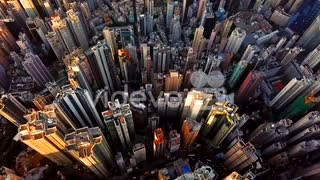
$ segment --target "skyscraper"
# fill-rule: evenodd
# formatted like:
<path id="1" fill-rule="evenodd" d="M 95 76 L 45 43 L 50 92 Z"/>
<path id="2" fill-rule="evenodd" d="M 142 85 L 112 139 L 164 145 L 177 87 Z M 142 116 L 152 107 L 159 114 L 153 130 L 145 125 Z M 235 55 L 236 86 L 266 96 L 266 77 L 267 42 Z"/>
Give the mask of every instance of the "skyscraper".
<path id="1" fill-rule="evenodd" d="M 201 56 L 198 53 L 199 48 L 200 50 L 201 40 L 203 37 L 204 27 L 200 26 L 201 27 L 196 28 L 194 35 L 193 41 L 192 42 L 192 46 L 193 52 L 196 52 L 197 53 L 197 57 Z"/>
<path id="2" fill-rule="evenodd" d="M 314 69 L 320 62 L 320 44 L 318 47 L 313 50 L 313 51 L 308 54 L 302 62 L 303 65 L 307 64 L 311 69 Z"/>
<path id="3" fill-rule="evenodd" d="M 195 141 L 195 140 L 197 137 L 202 125 L 202 123 L 200 123 L 192 119 L 188 118 L 183 121 L 181 132 L 182 132 L 182 143 L 184 148 L 189 148 Z"/>
<path id="4" fill-rule="evenodd" d="M 1 41 L 9 48 L 11 49 L 9 50 L 17 50 L 18 48 L 18 46 L 17 46 L 15 38 L 13 36 L 4 22 L 1 21 L 0 24 L 0 41 Z"/>
<path id="5" fill-rule="evenodd" d="M 174 152 L 178 151 L 180 147 L 181 142 L 181 138 L 179 133 L 175 130 L 171 130 L 169 134 L 168 141 L 168 146 L 169 152 L 173 153 Z"/>
<path id="6" fill-rule="evenodd" d="M 100 129 L 97 127 L 93 128 L 83 127 L 84 128 L 77 129 L 73 132 L 69 134 L 66 134 L 64 139 L 67 145 L 66 150 L 70 153 L 76 155 L 78 161 L 82 162 L 86 166 L 92 171 L 100 178 L 105 178 L 109 176 L 110 172 L 110 167 L 112 167 L 114 163 L 113 153 L 110 148 L 108 143 Z"/>
<path id="7" fill-rule="evenodd" d="M 307 28 L 299 39 L 297 43 L 297 45 L 298 45 L 305 48 L 310 51 L 317 47 L 320 42 L 320 38 L 316 35 L 318 35 L 320 31 L 320 16 L 318 16 L 308 28 Z"/>
<path id="8" fill-rule="evenodd" d="M 166 24 L 168 28 L 170 26 L 174 11 L 174 4 L 173 0 L 169 0 L 168 2 L 167 0 L 167 4 L 166 19 Z"/>
<path id="9" fill-rule="evenodd" d="M 10 94 L 6 94 L 1 97 L 0 104 L 0 115 L 2 116 L 12 123 L 18 127 L 23 124 L 26 123 L 26 119 L 23 117 L 27 110 L 17 99 Z"/>
<path id="10" fill-rule="evenodd" d="M 297 10 L 290 19 L 288 23 L 288 27 L 297 32 L 301 32 L 308 27 L 317 16 L 318 16 L 320 8 L 320 1 L 318 0 L 304 0 L 303 2 Z"/>
<path id="11" fill-rule="evenodd" d="M 88 37 L 85 26 L 84 25 L 81 20 L 82 16 L 81 16 L 80 12 L 75 12 L 71 9 L 66 12 L 68 17 L 67 19 L 69 23 L 71 26 L 72 34 L 73 34 L 78 46 L 85 50 L 88 49 L 89 45 L 88 41 Z"/>
<path id="12" fill-rule="evenodd" d="M 39 17 L 39 13 L 36 8 L 33 2 L 31 1 L 33 0 L 20 0 L 20 2 L 28 16 L 32 18 L 33 19 L 37 17 L 38 15 Z"/>
<path id="13" fill-rule="evenodd" d="M 39 86 L 45 86 L 46 83 L 54 81 L 54 79 L 45 66 L 39 57 L 31 52 L 27 52 L 25 55 L 25 60 L 22 64 L 27 72 L 36 82 Z"/>
<path id="14" fill-rule="evenodd" d="M 212 9 L 213 3 L 211 2 L 207 2 L 207 0 L 204 8 L 205 8 L 204 14 L 203 12 L 201 23 L 204 28 L 203 36 L 207 39 L 209 39 L 212 31 L 214 29 L 215 23 L 215 17 L 214 13 Z"/>
<path id="15" fill-rule="evenodd" d="M 207 94 L 203 92 L 194 90 L 188 92 L 187 96 L 185 99 L 184 106 L 182 112 L 181 118 L 180 125 L 182 125 L 184 120 L 188 117 L 191 117 L 189 118 L 199 122 L 201 119 L 204 112 L 209 110 L 211 109 L 207 107 L 210 107 L 209 104 L 212 99 L 212 94 Z"/>
<path id="16" fill-rule="evenodd" d="M 117 43 L 116 40 L 116 36 L 115 31 L 111 28 L 110 28 L 107 27 L 103 29 L 103 34 L 104 38 L 111 50 L 113 56 L 117 53 L 118 49 Z"/>
<path id="17" fill-rule="evenodd" d="M 89 65 L 88 60 L 84 54 L 83 53 L 82 49 L 75 49 L 72 53 L 65 56 L 64 58 L 64 62 L 67 68 L 67 72 L 69 81 L 73 88 L 81 87 L 86 89 L 90 93 L 91 97 L 95 97 L 93 91 L 95 87 L 95 82 L 93 78 L 93 74 Z"/>
<path id="18" fill-rule="evenodd" d="M 27 123 L 19 126 L 20 140 L 27 145 L 52 161 L 61 166 L 65 166 L 73 164 L 72 160 L 65 154 L 64 150 L 66 145 L 63 140 L 66 129 L 56 117 L 54 112 L 46 111 L 41 111 L 37 112 L 33 110 L 24 116 L 28 121 Z"/>
<path id="19" fill-rule="evenodd" d="M 87 90 L 77 87 L 79 88 L 73 89 L 66 89 L 59 93 L 55 99 L 53 103 L 59 111 L 71 120 L 70 124 L 78 128 L 87 126 L 90 127 L 94 127 L 99 126 L 103 131 L 105 128 L 105 126 L 98 113 L 92 98 Z"/>
<path id="20" fill-rule="evenodd" d="M 165 90 L 166 92 L 173 91 L 179 91 L 182 81 L 182 75 L 175 71 L 170 71 L 168 75 L 166 75 L 165 80 Z"/>
<path id="21" fill-rule="evenodd" d="M 54 30 L 63 46 L 65 50 L 65 51 L 69 52 L 69 53 L 73 51 L 73 50 L 76 46 L 75 42 L 73 38 L 72 32 L 69 27 L 66 19 L 62 19 L 58 16 L 56 17 L 55 17 L 51 20 L 52 24 L 52 29 Z"/>
<path id="22" fill-rule="evenodd" d="M 165 151 L 166 147 L 166 142 L 167 144 L 166 139 L 164 133 L 161 128 L 159 128 L 155 130 L 154 133 L 153 148 L 153 152 L 154 158 L 158 158 L 159 157 L 164 156 Z"/>
<path id="23" fill-rule="evenodd" d="M 281 64 L 286 65 L 292 61 L 297 57 L 299 53 L 303 51 L 303 49 L 299 47 L 295 47 L 291 49 L 287 52 L 287 53 L 283 58 L 281 61 Z"/>
<path id="24" fill-rule="evenodd" d="M 97 72 L 93 72 L 94 76 L 99 88 L 102 88 L 107 87 L 108 89 L 108 93 L 112 94 L 115 90 L 117 78 L 114 73 L 115 69 L 112 57 L 112 52 L 110 46 L 107 45 L 107 43 L 99 41 L 96 46 L 93 46 L 90 50 L 86 51 L 86 53 L 88 57 L 91 68 L 97 70 Z"/>
<path id="25" fill-rule="evenodd" d="M 142 143 L 138 143 L 134 145 L 132 149 L 134 155 L 137 161 L 137 163 L 138 163 L 142 162 L 146 160 L 146 149 L 144 144 Z"/>
<path id="26" fill-rule="evenodd" d="M 48 32 L 48 34 L 46 34 L 46 38 L 52 49 L 59 61 L 60 60 L 62 59 L 64 55 L 64 50 L 65 52 L 63 45 L 61 43 L 59 38 L 55 32 Z"/>
<path id="27" fill-rule="evenodd" d="M 175 43 L 179 42 L 181 38 L 182 30 L 180 22 L 180 16 L 174 16 L 171 22 L 170 29 L 171 36 L 173 44 L 174 43 Z"/>
<path id="28" fill-rule="evenodd" d="M 233 89 L 237 85 L 239 80 L 243 74 L 246 69 L 248 65 L 248 61 L 244 60 L 240 60 L 234 69 L 230 78 L 228 81 L 228 84 L 229 88 Z"/>
<path id="29" fill-rule="evenodd" d="M 240 48 L 246 36 L 246 31 L 239 28 L 236 28 L 232 33 L 229 38 L 227 44 L 225 48 L 225 52 L 230 52 L 234 54 L 236 54 Z"/>

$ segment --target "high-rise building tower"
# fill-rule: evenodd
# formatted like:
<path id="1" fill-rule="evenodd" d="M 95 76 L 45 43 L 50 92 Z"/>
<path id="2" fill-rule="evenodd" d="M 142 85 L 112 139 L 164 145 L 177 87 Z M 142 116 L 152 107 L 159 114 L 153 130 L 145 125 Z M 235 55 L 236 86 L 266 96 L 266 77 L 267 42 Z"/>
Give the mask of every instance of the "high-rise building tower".
<path id="1" fill-rule="evenodd" d="M 171 39 L 173 43 L 175 43 L 179 42 L 181 39 L 182 30 L 180 22 L 180 16 L 174 16 L 171 22 L 170 29 Z"/>
<path id="2" fill-rule="evenodd" d="M 256 93 L 257 87 L 259 86 L 263 79 L 263 74 L 257 71 L 250 71 L 246 78 L 245 79 L 236 93 L 235 100 L 236 103 L 238 104 L 242 104 L 246 103 L 250 100 L 254 98 Z"/>
<path id="3" fill-rule="evenodd" d="M 196 137 L 197 137 L 202 125 L 202 123 L 200 123 L 192 119 L 188 118 L 183 121 L 181 132 L 182 132 L 182 141 L 183 147 L 188 148 L 195 142 Z"/>
<path id="4" fill-rule="evenodd" d="M 1 97 L 0 104 L 0 115 L 2 116 L 12 123 L 18 127 L 26 122 L 25 118 L 23 116 L 27 111 L 27 109 L 14 97 L 10 94 L 6 94 Z"/>
<path id="5" fill-rule="evenodd" d="M 21 141 L 33 149 L 49 159 L 59 165 L 62 166 L 72 165 L 73 163 L 71 159 L 65 154 L 64 150 L 66 145 L 63 140 L 66 129 L 56 117 L 53 111 L 41 111 L 37 112 L 33 110 L 24 116 L 28 121 L 26 124 L 20 125 L 19 129 L 20 139 Z"/>
<path id="6" fill-rule="evenodd" d="M 157 158 L 161 156 L 164 156 L 165 151 L 166 147 L 166 142 L 167 144 L 166 139 L 164 133 L 161 128 L 159 128 L 155 130 L 154 133 L 153 150 L 153 154 L 155 158 Z"/>
<path id="7" fill-rule="evenodd" d="M 73 34 L 78 46 L 85 50 L 88 49 L 89 45 L 88 40 L 88 35 L 85 27 L 81 20 L 82 16 L 81 16 L 80 12 L 75 12 L 71 9 L 66 12 L 67 14 L 67 19 L 69 23 L 71 26 L 72 34 Z"/>
<path id="8" fill-rule="evenodd" d="M 207 1 L 205 5 L 205 10 L 202 16 L 201 24 L 204 28 L 203 36 L 207 39 L 209 39 L 212 31 L 214 29 L 215 23 L 215 17 L 214 13 L 212 9 L 213 3 Z"/>
<path id="9" fill-rule="evenodd" d="M 181 138 L 179 133 L 175 130 L 171 130 L 169 134 L 168 141 L 168 146 L 169 152 L 173 153 L 174 152 L 178 151 L 180 147 L 181 142 Z"/>
<path id="10" fill-rule="evenodd" d="M 36 82 L 39 86 L 45 86 L 46 83 L 54 81 L 54 79 L 45 66 L 39 57 L 31 52 L 27 52 L 25 55 L 25 60 L 22 64 L 27 72 Z"/>
<path id="11" fill-rule="evenodd" d="M 73 89 L 66 89 L 59 93 L 53 103 L 60 112 L 70 119 L 72 124 L 74 124 L 74 126 L 78 128 L 87 126 L 90 127 L 94 127 L 99 126 L 103 131 L 105 128 L 105 126 L 98 113 L 95 106 L 93 101 L 92 98 L 87 90 L 77 87 L 79 88 Z"/>
<path id="12" fill-rule="evenodd" d="M 107 45 L 107 43 L 99 41 L 96 46 L 93 46 L 90 50 L 86 51 L 87 57 L 88 55 L 89 63 L 92 69 L 97 70 L 97 72 L 93 72 L 94 76 L 99 88 L 103 88 L 107 87 L 110 94 L 114 92 L 115 91 L 116 83 L 117 78 L 115 74 L 115 69 L 112 57 L 112 52 L 110 46 Z"/>
<path id="13" fill-rule="evenodd" d="M 10 50 L 17 50 L 18 48 L 18 46 L 17 46 L 15 38 L 13 36 L 4 22 L 1 21 L 0 24 L 0 41 L 4 43 L 9 49 L 10 47 Z"/>
<path id="14" fill-rule="evenodd" d="M 48 32 L 48 34 L 46 34 L 46 38 L 52 49 L 59 61 L 60 60 L 62 59 L 64 55 L 64 50 L 65 52 L 63 45 L 61 43 L 59 38 L 55 32 Z"/>
<path id="15" fill-rule="evenodd" d="M 179 91 L 182 81 L 182 75 L 175 71 L 170 71 L 168 75 L 166 75 L 165 80 L 165 90 L 166 92 L 173 91 Z"/>
<path id="16" fill-rule="evenodd" d="M 167 4 L 166 19 L 166 26 L 168 27 L 170 26 L 174 11 L 174 2 L 173 0 L 169 0 L 168 2 L 167 0 Z"/>
<path id="17" fill-rule="evenodd" d="M 104 38 L 111 50 L 113 56 L 117 53 L 118 49 L 117 43 L 116 40 L 116 35 L 114 29 L 106 27 L 106 28 L 103 29 L 103 34 Z"/>
<path id="18" fill-rule="evenodd" d="M 54 30 L 63 46 L 65 50 L 66 51 L 70 53 L 71 53 L 76 46 L 75 42 L 73 38 L 72 32 L 69 27 L 66 19 L 62 19 L 58 16 L 56 17 L 55 17 L 51 20 L 52 24 L 52 29 Z"/>
<path id="19" fill-rule="evenodd" d="M 303 65 L 307 64 L 311 69 L 314 69 L 320 62 L 320 44 L 318 47 L 313 50 L 313 51 L 308 54 L 302 62 Z"/>
<path id="20" fill-rule="evenodd" d="M 228 81 L 228 87 L 232 89 L 237 85 L 239 80 L 243 74 L 246 69 L 248 65 L 248 61 L 244 60 L 240 60 L 234 69 L 230 78 Z"/>
<path id="21" fill-rule="evenodd" d="M 66 148 L 69 153 L 77 155 L 77 159 L 81 162 L 96 174 L 99 178 L 105 178 L 109 176 L 110 172 L 110 167 L 114 166 L 114 161 L 113 154 L 108 143 L 100 129 L 97 127 L 93 128 L 83 127 L 84 128 L 77 129 L 72 133 L 66 134 L 64 139 L 67 145 Z"/>
<path id="22" fill-rule="evenodd" d="M 88 59 L 86 57 L 83 53 L 82 49 L 75 49 L 72 53 L 65 56 L 64 58 L 64 62 L 67 68 L 67 72 L 69 81 L 73 88 L 81 87 L 85 89 L 90 93 L 91 97 L 95 97 L 94 96 L 93 90 L 95 86 L 95 82 L 93 78 L 93 74 L 89 65 Z"/>
<path id="23" fill-rule="evenodd" d="M 305 77 L 301 79 L 293 78 L 280 92 L 271 100 L 270 105 L 271 106 L 276 109 L 279 110 L 281 109 L 289 103 L 293 101 L 298 95 L 306 90 L 313 84 L 313 80 L 309 78 L 305 78 Z"/>
<path id="24" fill-rule="evenodd" d="M 299 53 L 303 51 L 303 49 L 299 47 L 295 47 L 291 49 L 287 52 L 287 53 L 283 58 L 281 61 L 281 64 L 286 65 L 292 61 L 297 57 Z"/>
<path id="25" fill-rule="evenodd" d="M 37 17 L 38 15 L 39 17 L 39 13 L 36 8 L 33 2 L 31 1 L 33 0 L 20 0 L 20 2 L 28 16 L 32 18 L 33 19 Z"/>
<path id="26" fill-rule="evenodd" d="M 225 52 L 230 52 L 234 54 L 236 54 L 240 48 L 246 36 L 246 31 L 239 28 L 236 28 L 232 33 L 228 40 L 228 42 L 225 48 Z"/>
<path id="27" fill-rule="evenodd" d="M 203 92 L 194 90 L 193 90 L 189 92 L 188 92 L 187 96 L 185 99 L 184 106 L 182 112 L 181 118 L 180 125 L 182 125 L 184 120 L 188 117 L 191 117 L 189 118 L 199 122 L 201 120 L 202 116 L 205 111 L 209 111 L 210 109 L 206 108 L 209 107 L 208 105 L 212 99 L 212 94 L 207 94 Z"/>
<path id="28" fill-rule="evenodd" d="M 293 14 L 288 23 L 288 27 L 297 32 L 301 32 L 306 29 L 319 14 L 320 6 L 320 0 L 304 0 L 303 2 L 294 14 Z"/>
<path id="29" fill-rule="evenodd" d="M 320 32 L 320 16 L 318 16 L 313 22 L 304 32 L 297 42 L 297 46 L 298 45 L 304 48 L 305 48 L 310 51 L 317 47 L 318 46 L 320 42 L 320 37 L 319 39 L 318 35 Z"/>

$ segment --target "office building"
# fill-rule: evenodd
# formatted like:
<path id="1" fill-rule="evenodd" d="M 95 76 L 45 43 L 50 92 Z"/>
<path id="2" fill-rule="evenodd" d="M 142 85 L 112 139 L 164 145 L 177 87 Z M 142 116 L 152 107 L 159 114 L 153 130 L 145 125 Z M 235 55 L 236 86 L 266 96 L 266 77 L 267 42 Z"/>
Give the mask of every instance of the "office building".
<path id="1" fill-rule="evenodd" d="M 168 75 L 166 75 L 165 80 L 165 90 L 166 92 L 173 91 L 179 91 L 182 81 L 182 75 L 175 71 L 170 71 Z"/>
<path id="2" fill-rule="evenodd" d="M 234 171 L 235 172 L 233 172 L 229 175 L 222 180 L 245 180 L 245 178 L 238 173 Z"/>
<path id="3" fill-rule="evenodd" d="M 167 144 L 166 140 L 163 130 L 160 128 L 159 128 L 155 130 L 154 133 L 153 148 L 153 152 L 154 158 L 158 158 L 162 156 L 164 156 L 164 155 L 166 148 L 166 142 Z"/>
<path id="4" fill-rule="evenodd" d="M 26 178 L 17 175 L 15 171 L 4 166 L 3 165 L 0 169 L 0 178 L 2 179 L 17 180 L 23 180 Z"/>
<path id="5" fill-rule="evenodd" d="M 39 13 L 36 8 L 35 5 L 32 0 L 20 0 L 20 2 L 22 6 L 27 14 L 27 15 L 33 19 L 37 17 L 38 16 L 40 16 Z"/>
<path id="6" fill-rule="evenodd" d="M 108 143 L 100 129 L 97 127 L 93 128 L 83 127 L 84 128 L 77 129 L 73 132 L 65 135 L 66 149 L 69 153 L 76 155 L 78 161 L 82 163 L 92 171 L 100 178 L 105 178 L 109 176 L 110 172 L 110 167 L 113 167 L 114 161 L 113 154 Z"/>
<path id="7" fill-rule="evenodd" d="M 0 104 L 0 115 L 18 127 L 23 124 L 26 123 L 26 119 L 23 117 L 27 110 L 17 99 L 10 94 L 6 94 L 1 97 Z"/>
<path id="8" fill-rule="evenodd" d="M 53 32 L 54 30 L 55 32 L 58 37 L 60 41 L 63 46 L 64 50 L 70 53 L 71 53 L 76 46 L 76 44 L 74 40 L 72 32 L 68 24 L 67 19 L 62 19 L 58 16 L 56 17 L 55 17 L 51 20 Z"/>
<path id="9" fill-rule="evenodd" d="M 173 153 L 179 150 L 181 142 L 181 138 L 179 133 L 175 130 L 171 130 L 169 133 L 168 142 L 168 148 L 170 153 Z"/>
<path id="10" fill-rule="evenodd" d="M 0 88 L 3 88 L 7 90 L 10 86 L 10 84 L 7 76 L 6 71 L 3 66 L 3 65 L 0 64 Z"/>
<path id="11" fill-rule="evenodd" d="M 144 144 L 142 143 L 138 143 L 134 145 L 132 149 L 134 156 L 136 159 L 137 163 L 139 163 L 145 161 L 146 161 L 146 149 Z"/>
<path id="12" fill-rule="evenodd" d="M 246 31 L 239 28 L 236 28 L 231 34 L 228 40 L 227 44 L 225 48 L 225 52 L 229 52 L 235 54 L 238 52 L 241 46 L 243 41 L 246 36 Z"/>
<path id="13" fill-rule="evenodd" d="M 67 20 L 71 26 L 72 33 L 77 44 L 79 46 L 83 49 L 85 50 L 88 49 L 89 46 L 88 37 L 85 26 L 82 21 L 81 19 L 82 17 L 80 13 L 81 12 L 75 12 L 71 9 L 66 12 L 67 14 Z"/>
<path id="14" fill-rule="evenodd" d="M 181 131 L 182 133 L 182 144 L 184 148 L 188 148 L 192 146 L 196 139 L 198 135 L 202 125 L 202 123 L 200 123 L 192 119 L 188 118 L 186 118 L 183 122 Z"/>
<path id="15" fill-rule="evenodd" d="M 79 87 L 75 89 L 68 88 L 70 89 L 65 89 L 58 94 L 53 102 L 53 103 L 60 113 L 65 115 L 71 122 L 69 123 L 73 126 L 78 128 L 87 126 L 90 127 L 94 127 L 99 126 L 103 131 L 105 128 L 105 126 L 98 113 L 95 106 L 92 98 L 87 90 Z"/>
<path id="16" fill-rule="evenodd" d="M 46 111 L 41 111 L 37 112 L 33 110 L 24 116 L 28 121 L 26 124 L 20 125 L 18 131 L 20 135 L 20 140 L 31 148 L 49 159 L 58 165 L 65 166 L 73 164 L 72 160 L 65 154 L 64 150 L 66 146 L 63 140 L 66 129 L 59 121 L 55 116 L 54 112 Z"/>
<path id="17" fill-rule="evenodd" d="M 85 52 L 89 60 L 90 68 L 97 71 L 93 71 L 94 79 L 96 80 L 98 87 L 102 89 L 107 87 L 108 93 L 112 94 L 115 91 L 117 78 L 115 74 L 115 70 L 114 63 L 112 57 L 111 50 L 110 46 L 107 45 L 107 43 L 99 41 L 97 44 L 90 49 Z"/>
<path id="18" fill-rule="evenodd" d="M 117 53 L 118 49 L 116 38 L 116 34 L 114 33 L 116 33 L 114 29 L 106 27 L 106 28 L 103 29 L 103 34 L 104 38 L 111 50 L 113 56 Z"/>
<path id="19" fill-rule="evenodd" d="M 45 86 L 46 83 L 55 81 L 54 80 L 54 79 L 45 66 L 39 57 L 35 54 L 31 52 L 26 52 L 24 59 L 24 60 L 22 63 L 23 66 L 27 72 L 34 80 L 39 86 Z"/>

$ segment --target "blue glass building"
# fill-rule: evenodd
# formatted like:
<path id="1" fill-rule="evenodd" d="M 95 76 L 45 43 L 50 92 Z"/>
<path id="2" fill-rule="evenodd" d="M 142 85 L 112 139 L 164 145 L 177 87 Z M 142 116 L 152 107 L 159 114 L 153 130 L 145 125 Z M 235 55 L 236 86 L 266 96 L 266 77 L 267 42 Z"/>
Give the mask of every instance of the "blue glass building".
<path id="1" fill-rule="evenodd" d="M 320 8 L 320 0 L 304 0 L 303 2 L 295 13 L 290 19 L 288 23 L 288 27 L 292 29 L 293 31 L 297 32 L 301 32 L 307 28 L 319 14 Z"/>

